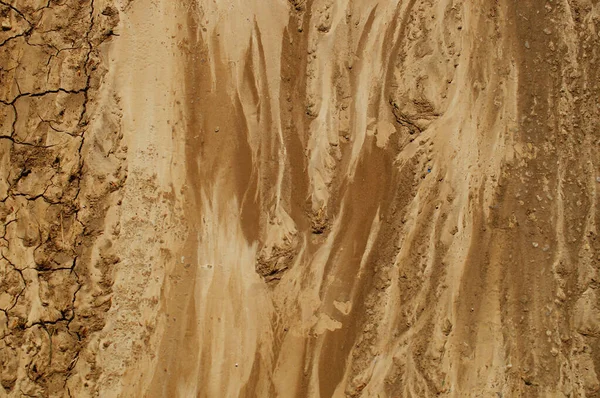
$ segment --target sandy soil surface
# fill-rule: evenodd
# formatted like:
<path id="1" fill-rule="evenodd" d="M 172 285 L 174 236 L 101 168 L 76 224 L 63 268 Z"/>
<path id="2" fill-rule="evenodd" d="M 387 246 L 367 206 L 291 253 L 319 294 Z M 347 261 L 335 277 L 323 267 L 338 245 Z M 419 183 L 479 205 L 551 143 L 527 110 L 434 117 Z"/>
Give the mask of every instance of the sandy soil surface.
<path id="1" fill-rule="evenodd" d="M 0 0 L 0 396 L 15 397 L 587 397 L 600 397 L 600 196 L 600 1 L 589 0 Z"/>

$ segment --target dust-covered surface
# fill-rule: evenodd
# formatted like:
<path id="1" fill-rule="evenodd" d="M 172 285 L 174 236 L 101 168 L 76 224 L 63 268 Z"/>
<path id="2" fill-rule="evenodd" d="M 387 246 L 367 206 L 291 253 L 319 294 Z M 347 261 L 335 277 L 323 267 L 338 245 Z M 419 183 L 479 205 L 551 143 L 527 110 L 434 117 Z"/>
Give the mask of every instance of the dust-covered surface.
<path id="1" fill-rule="evenodd" d="M 5 1 L 0 1 L 0 107 L 0 254 L 0 356 L 3 393 L 8 396 L 193 397 L 600 397 L 600 243 L 597 234 L 600 176 L 600 4 L 596 1 L 420 0 L 257 0 Z"/>

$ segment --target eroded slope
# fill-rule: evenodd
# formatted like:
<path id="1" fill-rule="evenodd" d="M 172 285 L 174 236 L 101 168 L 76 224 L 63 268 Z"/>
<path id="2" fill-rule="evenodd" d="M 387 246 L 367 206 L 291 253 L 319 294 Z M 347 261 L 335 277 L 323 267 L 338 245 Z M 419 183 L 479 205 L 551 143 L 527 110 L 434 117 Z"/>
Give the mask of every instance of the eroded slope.
<path id="1" fill-rule="evenodd" d="M 600 5 L 592 1 L 333 0 L 263 1 L 124 1 L 112 7 L 87 2 L 71 4 L 54 19 L 62 3 L 29 8 L 22 4 L 4 4 L 2 78 L 3 84 L 1 194 L 4 199 L 3 277 L 3 387 L 12 394 L 61 395 L 139 396 L 263 397 L 598 396 L 599 390 L 598 218 L 600 89 L 598 72 Z M 118 36 L 99 46 L 114 31 Z"/>

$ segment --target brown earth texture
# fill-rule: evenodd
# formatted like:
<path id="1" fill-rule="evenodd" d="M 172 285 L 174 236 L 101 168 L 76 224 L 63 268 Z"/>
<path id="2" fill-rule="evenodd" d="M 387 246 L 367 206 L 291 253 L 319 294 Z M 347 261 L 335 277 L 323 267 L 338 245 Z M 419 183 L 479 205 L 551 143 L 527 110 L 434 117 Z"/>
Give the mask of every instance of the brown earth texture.
<path id="1" fill-rule="evenodd" d="M 285 398 L 406 397 L 600 397 L 600 0 L 0 0 L 0 397 L 280 397 Z"/>

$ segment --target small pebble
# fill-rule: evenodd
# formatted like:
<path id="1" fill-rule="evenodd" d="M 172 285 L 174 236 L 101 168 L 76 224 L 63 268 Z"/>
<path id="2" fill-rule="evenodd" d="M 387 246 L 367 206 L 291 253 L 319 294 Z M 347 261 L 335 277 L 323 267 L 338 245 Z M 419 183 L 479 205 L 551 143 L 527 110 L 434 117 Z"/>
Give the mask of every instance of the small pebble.
<path id="1" fill-rule="evenodd" d="M 216 132 L 214 133 L 218 133 L 220 130 L 221 129 L 217 126 L 214 131 Z"/>
<path id="2" fill-rule="evenodd" d="M 528 41 L 525 41 L 525 46 L 528 50 L 530 47 L 530 45 Z"/>
<path id="3" fill-rule="evenodd" d="M 540 245 L 536 242 L 532 242 L 532 246 L 535 248 L 536 248 Z"/>
<path id="4" fill-rule="evenodd" d="M 599 184 L 600 182 L 600 176 L 598 176 L 597 178 L 596 176 L 596 180 Z"/>

